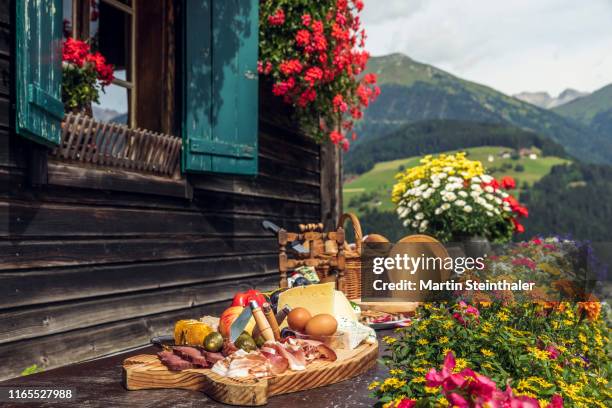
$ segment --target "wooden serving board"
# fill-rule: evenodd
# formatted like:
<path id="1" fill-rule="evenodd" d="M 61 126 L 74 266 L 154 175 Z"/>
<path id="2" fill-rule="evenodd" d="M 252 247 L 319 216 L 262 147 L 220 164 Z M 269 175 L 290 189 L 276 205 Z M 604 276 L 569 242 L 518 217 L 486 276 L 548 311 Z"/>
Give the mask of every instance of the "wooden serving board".
<path id="1" fill-rule="evenodd" d="M 284 373 L 273 377 L 258 379 L 254 378 L 240 379 L 233 379 L 220 376 L 214 373 L 209 369 L 190 369 L 179 371 L 171 371 L 160 362 L 156 355 L 139 355 L 126 359 L 123 363 L 124 385 L 129 390 L 135 390 L 161 388 L 168 388 L 198 390 L 207 394 L 211 398 L 225 404 L 254 406 L 265 405 L 270 396 L 305 390 L 343 381 L 361 374 L 375 366 L 378 353 L 378 344 L 364 344 L 353 350 L 337 350 L 338 360 L 334 362 L 314 361 L 308 365 L 305 371 L 292 371 L 288 370 Z"/>

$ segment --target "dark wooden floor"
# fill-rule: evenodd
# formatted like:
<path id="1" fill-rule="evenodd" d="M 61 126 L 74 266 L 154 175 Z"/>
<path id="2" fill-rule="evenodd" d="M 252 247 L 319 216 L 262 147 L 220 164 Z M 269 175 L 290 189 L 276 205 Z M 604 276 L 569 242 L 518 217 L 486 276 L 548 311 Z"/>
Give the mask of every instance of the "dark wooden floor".
<path id="1" fill-rule="evenodd" d="M 76 387 L 78 397 L 71 403 L 26 404 L 22 403 L 13 405 L 17 407 L 98 407 L 169 408 L 205 407 L 226 406 L 212 401 L 201 392 L 181 390 L 150 390 L 126 391 L 121 384 L 121 363 L 127 356 L 157 351 L 158 349 L 151 347 L 146 349 L 80 364 L 68 366 L 29 376 L 0 383 L 2 387 L 9 385 L 35 387 L 33 386 Z M 314 408 L 325 407 L 341 408 L 346 407 L 371 407 L 375 401 L 369 397 L 368 385 L 373 381 L 384 379 L 387 373 L 387 369 L 379 364 L 376 368 L 358 377 L 344 382 L 306 391 L 272 397 L 266 406 L 271 408 L 304 407 Z M 394 335 L 393 331 L 382 331 L 378 333 L 379 340 L 386 335 Z"/>

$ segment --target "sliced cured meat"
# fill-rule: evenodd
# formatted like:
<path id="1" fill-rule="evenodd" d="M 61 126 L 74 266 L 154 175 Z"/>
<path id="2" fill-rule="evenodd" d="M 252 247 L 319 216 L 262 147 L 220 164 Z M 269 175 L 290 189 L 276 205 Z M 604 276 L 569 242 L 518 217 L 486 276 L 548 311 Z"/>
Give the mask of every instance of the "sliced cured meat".
<path id="1" fill-rule="evenodd" d="M 275 349 L 277 354 L 287 359 L 289 367 L 292 371 L 301 371 L 306 369 L 306 361 L 304 352 L 298 345 L 296 349 L 289 348 L 291 347 L 287 343 L 283 344 L 275 342 L 266 342 L 265 346 Z"/>
<path id="2" fill-rule="evenodd" d="M 173 347 L 173 352 L 181 358 L 190 362 L 195 366 L 199 368 L 207 368 L 212 365 L 206 358 L 198 349 L 194 347 L 184 346 Z"/>
<path id="3" fill-rule="evenodd" d="M 177 355 L 170 351 L 163 351 L 158 353 L 158 356 L 161 362 L 169 369 L 173 371 L 178 371 L 190 368 L 194 368 L 193 367 L 192 363 L 183 359 Z"/>
<path id="4" fill-rule="evenodd" d="M 202 354 L 211 365 L 213 365 L 218 361 L 222 360 L 225 358 L 221 353 L 204 351 L 205 350 L 200 350 Z"/>
<path id="5" fill-rule="evenodd" d="M 273 354 L 262 349 L 260 353 L 265 356 L 268 361 L 271 373 L 274 375 L 280 374 L 286 371 L 289 367 L 288 360 L 284 357 L 276 353 L 275 349 Z"/>

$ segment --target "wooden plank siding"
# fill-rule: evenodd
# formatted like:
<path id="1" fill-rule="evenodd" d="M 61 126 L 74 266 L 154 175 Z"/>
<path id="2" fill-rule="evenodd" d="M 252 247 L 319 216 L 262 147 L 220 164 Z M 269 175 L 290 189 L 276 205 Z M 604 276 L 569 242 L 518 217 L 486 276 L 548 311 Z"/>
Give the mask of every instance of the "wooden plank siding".
<path id="1" fill-rule="evenodd" d="M 11 56 L 12 21 L 7 0 L 0 0 L 0 357 L 3 364 L 0 380 L 18 376 L 24 368 L 34 364 L 47 369 L 144 345 L 152 335 L 169 334 L 174 320 L 221 312 L 227 306 L 235 291 L 252 287 L 268 289 L 278 284 L 277 244 L 274 237 L 262 230 L 261 221 L 267 219 L 292 229 L 305 222 L 319 222 L 321 218 L 321 149 L 284 120 L 280 109 L 260 108 L 261 112 L 276 112 L 273 117 L 260 116 L 259 149 L 259 173 L 257 177 L 221 175 L 191 175 L 187 178 L 193 191 L 191 200 L 170 193 L 171 187 L 151 192 L 145 178 L 134 181 L 142 188 L 117 188 L 100 174 L 90 179 L 75 179 L 75 172 L 61 162 L 49 159 L 47 183 L 34 186 L 31 181 L 31 153 L 37 146 L 15 134 L 12 125 Z"/>

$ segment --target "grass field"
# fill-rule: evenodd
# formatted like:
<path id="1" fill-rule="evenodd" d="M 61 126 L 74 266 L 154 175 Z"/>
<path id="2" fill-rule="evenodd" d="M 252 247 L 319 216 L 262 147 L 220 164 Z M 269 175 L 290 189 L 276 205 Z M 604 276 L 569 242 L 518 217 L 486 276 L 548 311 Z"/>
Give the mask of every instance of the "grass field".
<path id="1" fill-rule="evenodd" d="M 401 166 L 408 168 L 419 164 L 420 156 L 379 163 L 377 163 L 373 169 L 346 183 L 343 190 L 344 204 L 345 209 L 358 213 L 366 206 L 375 207 L 382 211 L 394 209 L 390 199 L 390 193 L 395 180 L 394 176 L 399 172 Z M 549 172 L 552 166 L 569 162 L 568 160 L 555 157 L 539 157 L 533 160 L 526 157 L 515 160 L 509 158 L 505 159 L 498 156 L 500 152 L 510 150 L 504 147 L 487 146 L 483 147 L 461 149 L 467 151 L 469 159 L 481 161 L 489 171 L 493 170 L 492 175 L 499 178 L 506 175 L 514 177 L 521 188 L 524 183 L 531 185 Z M 520 172 L 515 170 L 517 165 L 522 165 L 525 170 Z M 488 161 L 489 156 L 495 157 L 493 162 Z M 505 170 L 499 170 L 505 165 Z M 360 204 L 354 203 L 359 199 Z M 367 194 L 367 199 L 362 195 Z"/>

